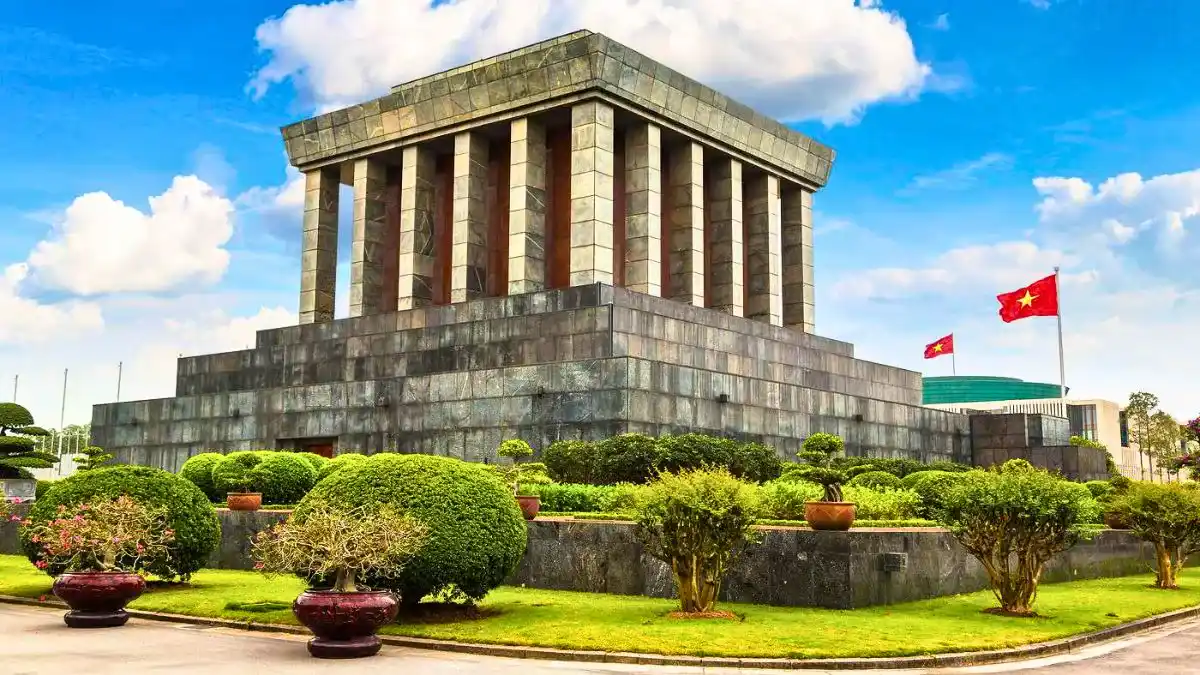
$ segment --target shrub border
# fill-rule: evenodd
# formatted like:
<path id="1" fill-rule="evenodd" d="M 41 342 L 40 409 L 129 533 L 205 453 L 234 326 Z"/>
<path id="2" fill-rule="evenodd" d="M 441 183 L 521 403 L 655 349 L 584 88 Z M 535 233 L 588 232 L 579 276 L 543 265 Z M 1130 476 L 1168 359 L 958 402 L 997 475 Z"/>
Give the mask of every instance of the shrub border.
<path id="1" fill-rule="evenodd" d="M 852 670 L 857 669 L 912 669 L 962 667 L 1033 659 L 1070 653 L 1086 646 L 1200 617 L 1200 605 L 1152 616 L 1089 633 L 1007 649 L 900 657 L 818 659 L 757 658 L 753 657 L 704 657 L 561 649 L 538 647 L 469 643 L 404 636 L 380 635 L 382 643 L 393 646 L 476 655 L 558 661 L 719 668 L 798 669 Z M 299 626 L 269 624 L 128 609 L 130 617 L 153 621 L 238 629 L 257 632 L 309 635 L 309 631 Z M 44 601 L 16 596 L 0 595 L 0 603 L 59 609 L 67 606 L 56 598 Z"/>

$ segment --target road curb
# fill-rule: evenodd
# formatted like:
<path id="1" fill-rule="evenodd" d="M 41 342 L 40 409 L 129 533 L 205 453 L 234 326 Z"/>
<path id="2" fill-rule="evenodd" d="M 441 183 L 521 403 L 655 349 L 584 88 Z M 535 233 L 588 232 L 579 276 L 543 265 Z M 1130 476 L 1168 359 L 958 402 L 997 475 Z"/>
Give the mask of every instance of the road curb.
<path id="1" fill-rule="evenodd" d="M 1153 616 L 1093 632 L 1057 640 L 998 650 L 886 658 L 811 659 L 698 657 L 481 644 L 389 635 L 379 636 L 384 644 L 401 647 L 500 657 L 559 661 L 647 665 L 796 670 L 812 669 L 845 670 L 915 669 L 971 666 L 1032 659 L 1074 653 L 1084 647 L 1194 618 L 1200 617 L 1200 605 Z M 308 631 L 302 627 L 132 610 L 128 613 L 133 617 L 146 620 L 235 629 L 257 632 L 308 635 Z M 45 607 L 65 607 L 56 597 L 43 601 L 24 597 L 0 595 L 0 603 Z"/>

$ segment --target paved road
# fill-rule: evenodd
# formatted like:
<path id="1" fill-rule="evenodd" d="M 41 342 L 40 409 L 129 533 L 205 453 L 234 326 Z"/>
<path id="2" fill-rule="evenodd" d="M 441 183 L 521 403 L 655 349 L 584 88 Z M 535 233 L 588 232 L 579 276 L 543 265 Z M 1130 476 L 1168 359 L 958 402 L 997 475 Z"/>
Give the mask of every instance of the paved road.
<path id="1" fill-rule="evenodd" d="M 254 634 L 230 629 L 206 628 L 135 620 L 122 629 L 86 631 L 66 629 L 60 618 L 61 610 L 0 605 L 0 673 L 7 675 L 134 675 L 169 672 L 175 675 L 226 673 L 284 673 L 291 675 L 354 673 L 399 673 L 421 675 L 468 673 L 483 675 L 562 675 L 566 673 L 684 675 L 727 675 L 752 672 L 778 675 L 779 671 L 751 671 L 564 663 L 483 657 L 387 647 L 375 658 L 346 662 L 319 661 L 308 657 L 302 637 Z M 934 671 L 943 674 L 1027 672 L 1042 675 L 1171 675 L 1200 672 L 1200 620 L 1138 637 L 1094 647 L 1078 655 L 1025 663 Z M 876 671 L 880 675 L 915 675 L 917 671 Z M 820 671 L 801 671 L 817 675 Z"/>

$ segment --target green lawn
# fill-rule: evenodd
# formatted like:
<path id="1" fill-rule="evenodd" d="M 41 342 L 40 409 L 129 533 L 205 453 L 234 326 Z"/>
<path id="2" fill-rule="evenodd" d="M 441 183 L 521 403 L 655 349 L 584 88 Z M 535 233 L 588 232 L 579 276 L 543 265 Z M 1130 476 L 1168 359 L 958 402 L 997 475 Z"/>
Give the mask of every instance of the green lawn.
<path id="1" fill-rule="evenodd" d="M 490 611 L 488 618 L 452 623 L 402 624 L 386 627 L 384 633 L 483 643 L 706 656 L 819 658 L 892 656 L 989 649 L 1027 644 L 1087 632 L 1158 613 L 1200 604 L 1200 581 L 1184 574 L 1184 590 L 1163 591 L 1150 588 L 1151 576 L 1143 576 L 1043 585 L 1036 608 L 1044 618 L 1020 619 L 985 614 L 980 611 L 995 604 L 989 592 L 984 592 L 891 606 L 845 611 L 724 603 L 719 607 L 736 612 L 743 620 L 677 620 L 665 616 L 677 606 L 670 600 L 503 587 L 490 594 L 481 607 Z M 130 605 L 136 609 L 268 623 L 296 624 L 287 606 L 304 589 L 301 581 L 286 577 L 267 579 L 253 572 L 204 570 L 187 586 L 154 589 Z M 50 579 L 19 556 L 0 556 L 0 594 L 34 597 L 49 593 Z M 231 603 L 277 603 L 280 608 L 261 612 L 226 608 Z"/>

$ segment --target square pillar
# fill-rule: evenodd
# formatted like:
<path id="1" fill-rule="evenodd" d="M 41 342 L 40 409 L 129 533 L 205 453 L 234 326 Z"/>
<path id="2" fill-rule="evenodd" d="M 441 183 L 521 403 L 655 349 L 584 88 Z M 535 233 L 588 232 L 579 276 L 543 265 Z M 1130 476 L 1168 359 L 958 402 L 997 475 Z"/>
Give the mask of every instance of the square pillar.
<path id="1" fill-rule="evenodd" d="M 705 307 L 704 250 L 704 162 L 703 147 L 698 143 L 688 141 L 670 149 L 668 156 L 669 168 L 668 175 L 672 209 L 669 215 L 670 269 L 670 285 L 665 294 L 669 298 L 701 307 Z"/>
<path id="2" fill-rule="evenodd" d="M 571 156 L 571 227 L 570 286 L 576 286 L 597 283 L 613 284 L 613 207 L 614 115 L 612 107 L 605 103 L 593 100 L 575 105 L 572 109 Z"/>
<path id="3" fill-rule="evenodd" d="M 451 302 L 462 302 L 485 296 L 488 256 L 487 239 L 489 224 L 487 219 L 486 198 L 488 175 L 488 140 L 477 132 L 463 132 L 455 136 L 455 153 L 453 163 L 453 190 Z"/>
<path id="4" fill-rule="evenodd" d="M 625 144 L 625 205 L 626 233 L 625 260 L 617 262 L 625 265 L 625 286 L 631 290 L 654 296 L 662 296 L 661 272 L 662 258 L 661 129 L 654 124 L 639 122 L 626 131 Z"/>
<path id="5" fill-rule="evenodd" d="M 387 220 L 387 165 L 377 159 L 365 158 L 354 161 L 353 166 L 353 234 L 351 254 L 350 316 L 355 317 L 376 314 L 395 309 L 383 306 L 385 294 L 383 287 L 385 260 L 384 261 Z"/>
<path id="6" fill-rule="evenodd" d="M 397 306 L 399 310 L 411 309 L 431 304 L 433 295 L 433 276 L 435 267 L 434 212 L 433 184 L 436 171 L 436 159 L 433 152 L 423 145 L 404 147 L 402 153 L 399 262 Z"/>
<path id="7" fill-rule="evenodd" d="M 813 278 L 813 236 L 812 193 L 799 186 L 786 185 L 782 195 L 783 325 L 812 334 L 815 326 L 815 299 Z"/>
<path id="8" fill-rule="evenodd" d="M 742 164 L 734 159 L 722 157 L 714 163 L 710 176 L 709 192 L 710 222 L 710 270 L 712 296 L 709 300 L 709 307 L 737 316 L 744 316 L 744 254 Z"/>
<path id="9" fill-rule="evenodd" d="M 338 236 L 338 215 L 340 172 L 337 167 L 326 167 L 305 173 L 305 202 L 303 218 L 302 249 L 302 273 L 299 303 L 299 319 L 301 324 L 319 323 L 332 321 L 334 317 Z"/>
<path id="10" fill-rule="evenodd" d="M 775 325 L 782 325 L 782 294 L 781 209 L 778 178 L 770 175 L 760 175 L 744 183 L 746 255 L 746 317 Z"/>
<path id="11" fill-rule="evenodd" d="M 547 150 L 545 129 L 541 124 L 528 118 L 521 118 L 511 122 L 511 140 L 509 182 L 509 236 L 508 291 L 510 295 L 544 290 L 546 281 L 546 262 Z"/>

